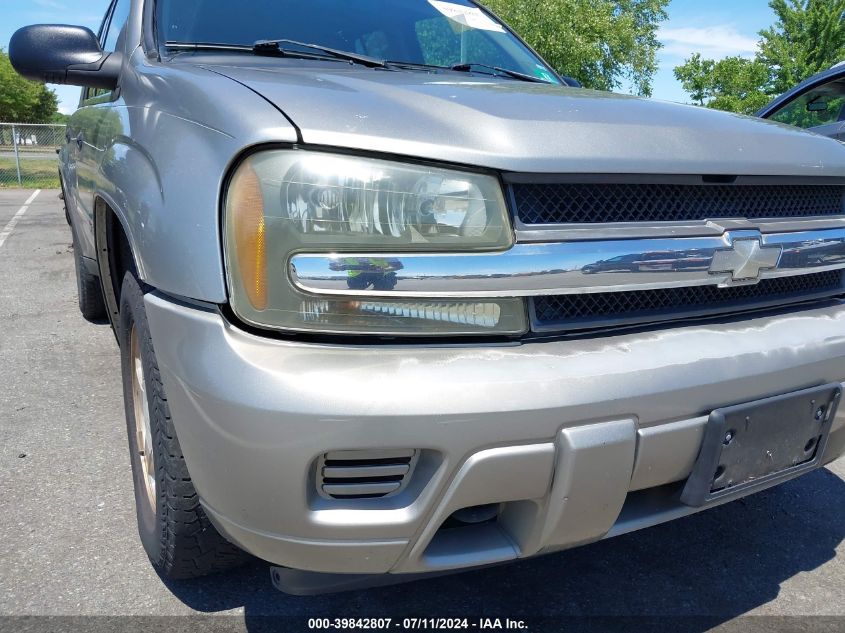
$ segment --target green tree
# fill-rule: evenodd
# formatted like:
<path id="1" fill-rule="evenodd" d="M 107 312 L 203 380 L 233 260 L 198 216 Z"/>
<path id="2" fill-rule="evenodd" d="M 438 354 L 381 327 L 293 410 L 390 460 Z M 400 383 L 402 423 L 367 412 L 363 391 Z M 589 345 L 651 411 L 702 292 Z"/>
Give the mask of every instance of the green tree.
<path id="1" fill-rule="evenodd" d="M 27 81 L 15 72 L 6 53 L 0 48 L 0 122 L 42 123 L 49 122 L 58 110 L 58 100 L 54 91 L 41 84 Z"/>
<path id="2" fill-rule="evenodd" d="M 674 74 L 695 103 L 716 109 L 752 115 L 772 99 L 767 90 L 770 80 L 769 68 L 765 63 L 736 56 L 717 61 L 702 59 L 699 54 L 695 54 L 683 65 L 676 68 Z"/>
<path id="3" fill-rule="evenodd" d="M 771 90 L 772 94 L 780 94 L 809 77 L 845 59 L 845 23 L 842 18 L 845 13 L 845 0 L 770 0 L 770 6 L 776 13 L 778 20 L 772 27 L 760 32 L 761 40 L 758 60 L 768 65 L 773 71 Z"/>
<path id="4" fill-rule="evenodd" d="M 577 78 L 587 87 L 609 91 L 630 83 L 639 94 L 650 95 L 652 80 L 657 68 L 656 54 L 661 46 L 656 36 L 659 24 L 667 18 L 666 10 L 669 0 L 490 0 L 486 3 L 549 62 L 560 73 Z"/>
<path id="5" fill-rule="evenodd" d="M 712 97 L 714 92 L 712 75 L 716 62 L 712 60 L 704 60 L 699 53 L 695 53 L 690 59 L 686 60 L 684 64 L 675 68 L 674 73 L 676 79 L 680 81 L 684 89 L 690 96 L 694 103 L 701 106 L 705 105 Z"/>
<path id="6" fill-rule="evenodd" d="M 760 32 L 759 51 L 753 60 L 736 57 L 730 57 L 721 61 L 707 60 L 696 54 L 675 69 L 675 75 L 694 102 L 712 108 L 750 114 L 762 107 L 775 96 L 784 92 L 809 77 L 845 59 L 845 0 L 770 0 L 769 5 L 775 13 L 777 20 L 773 26 Z"/>

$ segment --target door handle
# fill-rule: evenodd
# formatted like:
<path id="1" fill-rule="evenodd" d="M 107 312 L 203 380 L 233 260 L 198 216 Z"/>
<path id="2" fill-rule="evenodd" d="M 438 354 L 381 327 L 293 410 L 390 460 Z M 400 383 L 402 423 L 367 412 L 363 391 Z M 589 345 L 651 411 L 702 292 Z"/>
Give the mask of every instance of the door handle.
<path id="1" fill-rule="evenodd" d="M 79 149 L 81 149 L 84 142 L 84 136 L 81 131 L 78 136 L 74 137 L 70 135 L 72 134 L 68 131 L 66 134 L 66 138 L 68 143 L 75 142 Z"/>

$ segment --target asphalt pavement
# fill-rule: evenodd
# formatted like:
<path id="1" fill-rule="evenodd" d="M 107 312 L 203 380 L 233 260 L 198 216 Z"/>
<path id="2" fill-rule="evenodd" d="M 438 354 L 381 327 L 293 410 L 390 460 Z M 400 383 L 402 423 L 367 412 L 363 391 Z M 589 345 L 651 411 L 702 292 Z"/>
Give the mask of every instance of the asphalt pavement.
<path id="1" fill-rule="evenodd" d="M 841 616 L 815 623 L 829 631 L 845 629 L 845 460 L 770 491 L 669 524 L 532 561 L 387 588 L 308 598 L 287 596 L 271 588 L 267 564 L 258 561 L 230 574 L 189 582 L 162 581 L 151 568 L 137 536 L 116 344 L 108 325 L 86 323 L 77 310 L 70 230 L 65 222 L 57 191 L 41 191 L 21 214 L 33 191 L 0 190 L 0 509 L 0 630 L 6 616 L 233 615 L 224 621 L 248 625 L 257 616 L 288 616 L 287 623 L 306 629 L 307 618 L 380 617 L 455 617 L 546 618 L 626 616 L 650 617 L 696 616 L 695 629 L 766 622 L 764 630 L 775 630 L 778 619 L 735 618 L 742 616 Z"/>

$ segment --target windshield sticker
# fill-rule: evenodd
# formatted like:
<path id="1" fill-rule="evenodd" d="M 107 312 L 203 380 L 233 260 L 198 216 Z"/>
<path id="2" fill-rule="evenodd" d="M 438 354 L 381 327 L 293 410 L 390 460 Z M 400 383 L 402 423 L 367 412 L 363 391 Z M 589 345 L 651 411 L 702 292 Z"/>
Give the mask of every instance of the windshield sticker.
<path id="1" fill-rule="evenodd" d="M 480 9 L 476 7 L 472 7 L 436 0 L 428 0 L 431 5 L 447 18 L 462 25 L 475 29 L 499 32 L 504 32 L 503 26 L 496 22 Z"/>

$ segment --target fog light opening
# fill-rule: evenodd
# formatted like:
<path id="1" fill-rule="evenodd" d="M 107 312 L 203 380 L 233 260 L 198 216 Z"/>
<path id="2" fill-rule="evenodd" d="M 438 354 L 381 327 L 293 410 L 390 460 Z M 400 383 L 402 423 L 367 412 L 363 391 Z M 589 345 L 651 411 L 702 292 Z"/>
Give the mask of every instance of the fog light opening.
<path id="1" fill-rule="evenodd" d="M 496 521 L 498 517 L 500 509 L 500 504 L 487 504 L 464 508 L 455 512 L 448 518 L 443 527 L 456 527 L 468 525 L 474 525 Z"/>

